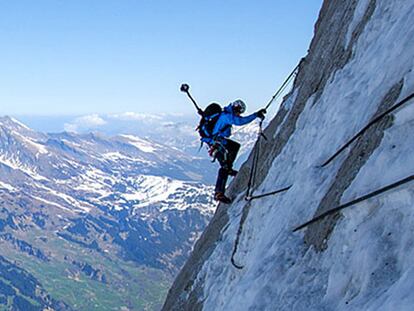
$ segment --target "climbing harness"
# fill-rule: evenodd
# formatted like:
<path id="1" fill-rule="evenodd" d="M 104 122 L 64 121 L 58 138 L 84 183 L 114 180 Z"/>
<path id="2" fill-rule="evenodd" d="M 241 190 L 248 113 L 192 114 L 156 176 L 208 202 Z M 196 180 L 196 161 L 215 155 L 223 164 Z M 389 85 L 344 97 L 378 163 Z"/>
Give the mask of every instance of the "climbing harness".
<path id="1" fill-rule="evenodd" d="M 222 162 L 227 162 L 228 157 L 228 153 L 229 153 L 227 149 L 223 144 L 223 143 L 218 140 L 216 140 L 210 147 L 208 151 L 210 157 L 212 157 L 212 160 L 213 164 L 221 153 L 222 158 Z"/>
<path id="2" fill-rule="evenodd" d="M 396 182 L 386 186 L 377 190 L 355 199 L 325 212 L 302 224 L 293 229 L 293 233 L 308 226 L 311 224 L 316 222 L 324 218 L 329 215 L 333 214 L 341 210 L 371 198 L 390 190 L 400 186 L 404 184 L 414 180 L 414 175 L 410 176 Z"/>
<path id="3" fill-rule="evenodd" d="M 320 167 L 324 167 L 326 166 L 331 162 L 343 151 L 353 142 L 369 129 L 372 125 L 379 121 L 385 116 L 392 112 L 413 98 L 414 98 L 414 93 L 411 94 L 393 106 L 376 117 L 372 120 L 362 129 L 353 137 L 339 149 L 338 149 L 336 153 L 323 163 Z"/>

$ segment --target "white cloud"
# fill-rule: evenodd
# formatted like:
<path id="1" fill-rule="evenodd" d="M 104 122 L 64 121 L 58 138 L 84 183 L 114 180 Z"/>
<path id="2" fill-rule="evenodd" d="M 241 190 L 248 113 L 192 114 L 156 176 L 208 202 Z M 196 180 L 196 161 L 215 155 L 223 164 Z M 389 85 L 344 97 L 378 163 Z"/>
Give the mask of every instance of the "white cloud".
<path id="1" fill-rule="evenodd" d="M 96 129 L 102 126 L 107 124 L 107 122 L 101 117 L 97 114 L 91 114 L 93 115 L 88 115 L 77 118 L 71 122 L 69 123 L 65 123 L 64 126 L 65 131 L 72 132 L 78 132 L 88 130 Z"/>
<path id="2" fill-rule="evenodd" d="M 162 120 L 162 117 L 154 114 L 148 114 L 132 112 L 123 112 L 125 113 L 118 114 L 114 114 L 108 115 L 109 118 L 122 120 L 129 121 L 147 121 L 152 120 L 150 121 L 158 120 Z"/>

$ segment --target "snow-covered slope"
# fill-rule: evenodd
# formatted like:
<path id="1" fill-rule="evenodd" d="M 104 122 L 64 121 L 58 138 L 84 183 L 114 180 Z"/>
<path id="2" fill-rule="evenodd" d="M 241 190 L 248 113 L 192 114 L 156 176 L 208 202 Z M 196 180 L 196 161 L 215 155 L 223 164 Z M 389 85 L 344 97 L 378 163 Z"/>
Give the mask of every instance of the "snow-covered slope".
<path id="1" fill-rule="evenodd" d="M 129 214 L 139 217 L 149 218 L 149 209 L 154 219 L 167 210 L 185 211 L 187 209 L 195 209 L 209 218 L 214 209 L 211 199 L 211 188 L 200 182 L 211 179 L 214 173 L 207 160 L 196 158 L 172 148 L 131 135 L 125 135 L 109 138 L 96 134 L 77 135 L 72 133 L 46 134 L 35 132 L 13 118 L 4 117 L 0 119 L 0 191 L 12 193 L 19 193 L 31 200 L 53 206 L 64 211 L 76 214 L 89 213 L 99 210 L 117 213 L 124 210 Z M 200 172 L 205 172 L 205 176 Z"/>
<path id="2" fill-rule="evenodd" d="M 46 288 L 48 295 L 64 302 L 64 306 L 79 310 L 91 310 L 91 296 L 96 297 L 93 302 L 94 309 L 107 310 L 126 305 L 131 309 L 141 309 L 156 310 L 160 308 L 166 287 L 185 261 L 194 244 L 211 217 L 216 206 L 212 200 L 212 187 L 206 183 L 216 174 L 208 160 L 197 158 L 173 148 L 135 136 L 127 135 L 108 137 L 96 134 L 79 135 L 74 133 L 44 134 L 31 130 L 13 118 L 1 117 L 0 122 L 0 287 L 5 286 L 9 289 L 0 302 L 6 309 L 29 310 L 29 307 L 19 308 L 17 294 L 26 275 L 36 281 L 33 286 L 35 291 L 37 283 Z M 25 271 L 19 278 L 8 273 L 8 264 L 16 271 Z M 53 302 L 38 298 L 44 309 Z M 12 284 L 13 290 L 3 284 L 3 280 L 8 284 Z M 106 296 L 112 299 L 109 303 Z"/>
<path id="3" fill-rule="evenodd" d="M 408 182 L 324 218 L 294 233 L 294 228 L 317 215 L 410 176 L 414 175 L 414 102 L 412 98 L 397 110 L 385 116 L 371 126 L 327 165 L 321 165 L 374 118 L 414 93 L 414 5 L 413 1 L 395 0 L 386 1 L 360 0 L 356 1 L 325 1 L 323 5 L 308 54 L 301 64 L 292 92 L 282 105 L 277 115 L 264 132 L 270 140 L 260 142 L 262 151 L 254 194 L 262 194 L 292 185 L 287 191 L 248 202 L 244 200 L 249 170 L 252 162 L 252 154 L 229 189 L 236 200 L 231 206 L 221 205 L 210 224 L 196 245 L 194 252 L 177 278 L 164 305 L 165 310 L 414 310 L 414 210 L 414 182 Z M 238 270 L 231 262 L 232 254 L 236 265 L 244 267 Z"/>

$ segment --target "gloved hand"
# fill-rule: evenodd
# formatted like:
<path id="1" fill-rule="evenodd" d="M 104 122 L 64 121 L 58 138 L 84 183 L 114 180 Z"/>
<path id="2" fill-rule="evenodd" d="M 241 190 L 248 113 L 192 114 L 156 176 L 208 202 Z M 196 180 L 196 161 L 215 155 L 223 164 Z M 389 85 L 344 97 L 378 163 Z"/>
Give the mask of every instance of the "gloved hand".
<path id="1" fill-rule="evenodd" d="M 267 113 L 266 109 L 260 109 L 260 110 L 256 112 L 257 117 L 263 120 L 265 119 L 265 114 Z"/>
<path id="2" fill-rule="evenodd" d="M 218 143 L 213 143 L 215 144 L 211 145 L 208 152 L 211 157 L 215 158 L 219 150 L 220 146 Z"/>

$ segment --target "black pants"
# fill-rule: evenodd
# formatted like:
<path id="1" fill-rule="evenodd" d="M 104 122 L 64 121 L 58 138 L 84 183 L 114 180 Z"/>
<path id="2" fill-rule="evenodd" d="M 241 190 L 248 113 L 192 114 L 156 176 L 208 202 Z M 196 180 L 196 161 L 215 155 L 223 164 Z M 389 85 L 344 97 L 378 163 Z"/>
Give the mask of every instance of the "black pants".
<path id="1" fill-rule="evenodd" d="M 240 144 L 232 140 L 228 139 L 224 139 L 223 144 L 223 148 L 220 149 L 216 156 L 216 158 L 219 162 L 221 166 L 219 170 L 216 183 L 215 192 L 220 192 L 224 193 L 227 181 L 229 174 L 229 170 L 233 169 L 233 164 L 237 156 L 238 152 L 240 148 Z"/>

